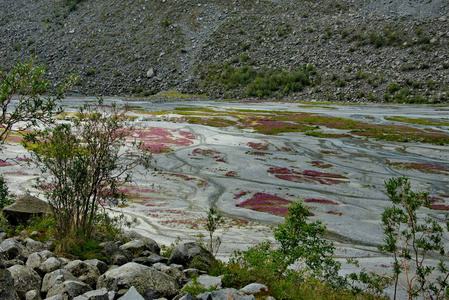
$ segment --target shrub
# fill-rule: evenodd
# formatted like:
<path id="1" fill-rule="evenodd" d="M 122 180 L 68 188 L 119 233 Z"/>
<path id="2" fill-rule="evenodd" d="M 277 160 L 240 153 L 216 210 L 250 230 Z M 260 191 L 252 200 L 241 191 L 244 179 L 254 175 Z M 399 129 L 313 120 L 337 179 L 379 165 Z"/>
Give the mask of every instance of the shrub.
<path id="1" fill-rule="evenodd" d="M 393 261 L 394 299 L 396 299 L 397 291 L 400 287 L 406 291 L 410 299 L 421 297 L 427 299 L 446 299 L 449 294 L 449 269 L 444 261 L 445 257 L 445 247 L 443 237 L 444 227 L 449 231 L 449 224 L 447 220 L 443 228 L 439 221 L 430 217 L 423 219 L 419 217 L 418 211 L 421 207 L 430 205 L 428 193 L 423 191 L 413 192 L 408 177 L 391 178 L 386 184 L 387 194 L 394 205 L 385 209 L 382 215 L 382 222 L 385 238 L 385 244 L 380 246 L 379 250 L 391 254 Z M 434 266 L 426 260 L 431 256 L 441 259 L 438 266 Z M 406 281 L 400 276 L 401 274 L 405 275 Z"/>
<path id="2" fill-rule="evenodd" d="M 100 101 L 98 106 L 85 106 L 81 108 L 73 124 L 63 123 L 26 136 L 24 144 L 35 156 L 35 160 L 43 172 L 51 176 L 38 180 L 37 187 L 43 191 L 50 203 L 57 223 L 57 238 L 68 241 L 67 247 L 71 244 L 70 239 L 77 240 L 80 236 L 91 237 L 92 233 L 97 226 L 106 229 L 114 223 L 105 216 L 106 205 L 115 205 L 124 200 L 125 195 L 116 187 L 121 183 L 130 181 L 130 171 L 134 166 L 143 161 L 141 155 L 136 156 L 129 150 L 124 150 L 126 136 L 123 128 L 126 124 L 125 112 L 114 105 L 109 109 L 103 108 Z M 60 241 L 64 248 L 64 241 Z"/>

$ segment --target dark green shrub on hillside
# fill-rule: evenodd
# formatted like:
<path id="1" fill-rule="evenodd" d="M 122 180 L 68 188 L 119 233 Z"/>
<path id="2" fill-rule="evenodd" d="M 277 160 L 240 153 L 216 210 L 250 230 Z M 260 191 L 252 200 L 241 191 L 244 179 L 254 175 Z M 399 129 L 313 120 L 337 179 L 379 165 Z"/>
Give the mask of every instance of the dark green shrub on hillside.
<path id="1" fill-rule="evenodd" d="M 307 86 L 311 86 L 313 83 L 312 76 L 316 74 L 315 68 L 311 65 L 304 66 L 302 69 L 291 72 L 289 72 L 279 69 L 268 69 L 256 70 L 255 68 L 248 66 L 243 66 L 239 69 L 228 64 L 226 64 L 218 71 L 214 71 L 211 77 L 225 85 L 226 88 L 231 89 L 235 89 L 239 87 L 246 87 L 245 95 L 252 97 L 256 97 L 285 96 L 291 93 L 302 91 Z"/>

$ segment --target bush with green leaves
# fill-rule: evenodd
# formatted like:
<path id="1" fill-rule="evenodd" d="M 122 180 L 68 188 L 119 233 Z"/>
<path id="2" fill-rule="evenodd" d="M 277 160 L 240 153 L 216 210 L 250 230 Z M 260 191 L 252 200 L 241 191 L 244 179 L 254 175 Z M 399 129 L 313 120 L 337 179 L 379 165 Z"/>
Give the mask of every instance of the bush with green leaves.
<path id="1" fill-rule="evenodd" d="M 13 203 L 12 199 L 9 198 L 9 190 L 7 186 L 6 182 L 3 176 L 0 175 L 0 210 L 9 205 Z"/>
<path id="2" fill-rule="evenodd" d="M 347 282 L 345 278 L 339 275 L 340 263 L 333 259 L 334 247 L 331 242 L 326 241 L 323 237 L 326 227 L 319 221 L 309 221 L 310 212 L 304 204 L 299 201 L 291 205 L 284 224 L 278 226 L 275 230 L 275 242 L 266 241 L 245 251 L 236 251 L 228 264 L 219 268 L 225 274 L 223 281 L 226 286 L 242 287 L 252 282 L 259 282 L 267 285 L 272 296 L 281 299 L 300 299 L 314 295 L 322 294 L 323 300 L 333 293 L 340 296 L 342 300 L 350 293 L 346 290 Z"/>
<path id="3" fill-rule="evenodd" d="M 419 298 L 432 299 L 447 299 L 449 295 L 449 271 L 445 249 L 444 231 L 449 229 L 447 218 L 444 222 L 434 217 L 422 218 L 419 210 L 423 207 L 430 205 L 427 191 L 412 191 L 409 179 L 404 177 L 390 179 L 386 184 L 387 194 L 394 205 L 386 209 L 382 215 L 382 222 L 385 244 L 378 247 L 382 252 L 389 253 L 393 260 L 393 269 L 394 293 L 393 298 L 397 299 L 397 292 L 400 287 L 408 294 L 409 299 Z M 435 265 L 430 262 L 428 258 L 439 259 L 439 263 Z"/>
<path id="4" fill-rule="evenodd" d="M 99 105 L 87 105 L 82 107 L 72 123 L 62 123 L 26 136 L 24 144 L 33 154 L 37 163 L 43 174 L 36 186 L 42 190 L 52 207 L 57 224 L 57 238 L 62 239 L 72 239 L 80 236 L 90 238 L 96 228 L 103 227 L 106 215 L 106 209 L 108 205 L 116 205 L 121 201 L 125 201 L 125 194 L 119 190 L 119 185 L 131 180 L 131 169 L 140 163 L 147 162 L 148 156 L 132 147 L 127 141 L 127 132 L 125 128 L 128 120 L 125 116 L 126 110 L 113 105 L 108 108 L 104 107 L 100 101 Z"/>
<path id="5" fill-rule="evenodd" d="M 50 82 L 45 79 L 45 68 L 41 65 L 37 65 L 33 58 L 28 62 L 22 63 L 18 63 L 8 72 L 4 71 L 0 71 L 0 143 L 3 143 L 12 132 L 22 132 L 31 127 L 41 123 L 48 124 L 53 122 L 53 115 L 61 110 L 57 103 L 62 97 L 64 92 L 75 81 L 75 76 L 70 77 L 64 84 L 61 84 L 52 96 L 42 96 L 53 93 Z"/>

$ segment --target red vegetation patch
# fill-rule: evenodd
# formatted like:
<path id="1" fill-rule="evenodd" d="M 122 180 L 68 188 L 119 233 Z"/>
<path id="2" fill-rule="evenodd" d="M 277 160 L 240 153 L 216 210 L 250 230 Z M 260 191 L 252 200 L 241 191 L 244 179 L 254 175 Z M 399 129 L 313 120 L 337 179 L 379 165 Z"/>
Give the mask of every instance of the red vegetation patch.
<path id="1" fill-rule="evenodd" d="M 337 202 L 325 199 L 308 198 L 304 200 L 305 202 L 314 203 L 328 204 L 335 205 L 339 205 L 339 203 Z"/>
<path id="2" fill-rule="evenodd" d="M 211 149 L 207 149 L 197 148 L 192 151 L 192 159 L 201 159 L 206 157 L 215 159 L 217 162 L 221 162 L 226 163 L 226 162 L 223 155 L 219 152 Z"/>
<path id="3" fill-rule="evenodd" d="M 400 162 L 397 162 L 393 163 L 389 163 L 389 165 L 395 167 L 405 169 L 412 169 L 417 170 L 424 173 L 441 174 L 446 174 L 449 170 L 449 169 L 446 168 L 438 165 L 433 164 L 421 163 L 410 163 Z"/>
<path id="4" fill-rule="evenodd" d="M 179 132 L 175 130 L 168 129 L 156 127 L 146 127 L 144 128 L 137 128 L 132 130 L 128 133 L 130 137 L 135 138 L 142 143 L 142 147 L 149 150 L 154 153 L 160 153 L 169 152 L 173 146 L 183 147 L 191 145 L 195 139 L 194 135 L 188 132 L 184 131 Z"/>
<path id="5" fill-rule="evenodd" d="M 312 161 L 311 164 L 316 167 L 319 168 L 323 169 L 326 168 L 330 168 L 334 166 L 331 164 L 327 164 L 322 161 Z"/>
<path id="6" fill-rule="evenodd" d="M 269 148 L 269 144 L 265 143 L 260 143 L 248 142 L 247 145 L 253 149 L 258 150 L 268 150 Z"/>
<path id="7" fill-rule="evenodd" d="M 269 173 L 274 174 L 277 178 L 298 183 L 308 183 L 317 184 L 317 183 L 329 185 L 338 184 L 345 182 L 345 181 L 340 179 L 347 179 L 347 177 L 338 174 L 334 174 L 326 173 L 310 170 L 306 170 L 302 172 L 298 172 L 290 169 L 284 168 L 273 167 L 268 170 Z"/>
<path id="8" fill-rule="evenodd" d="M 327 214 L 331 214 L 341 216 L 344 214 L 341 212 L 335 212 L 331 210 L 327 211 Z"/>
<path id="9" fill-rule="evenodd" d="M 11 166 L 12 164 L 7 161 L 3 160 L 0 160 L 0 167 L 2 167 Z"/>
<path id="10" fill-rule="evenodd" d="M 439 204 L 431 204 L 429 207 L 429 208 L 434 210 L 449 211 L 449 205 Z"/>
<path id="11" fill-rule="evenodd" d="M 274 195 L 269 194 L 265 193 L 256 193 L 250 198 L 236 205 L 238 207 L 243 207 L 251 209 L 256 211 L 265 212 L 276 215 L 282 216 L 286 216 L 288 213 L 288 206 L 293 203 L 293 201 Z"/>

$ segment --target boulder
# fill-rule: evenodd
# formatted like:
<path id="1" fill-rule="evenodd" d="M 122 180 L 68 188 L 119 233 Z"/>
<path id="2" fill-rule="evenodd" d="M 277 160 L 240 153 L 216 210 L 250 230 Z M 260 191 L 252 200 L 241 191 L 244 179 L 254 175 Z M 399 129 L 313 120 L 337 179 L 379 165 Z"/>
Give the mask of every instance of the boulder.
<path id="1" fill-rule="evenodd" d="M 52 257 L 55 258 L 56 256 L 54 253 L 48 250 L 43 250 L 45 251 L 36 252 L 29 255 L 25 265 L 39 272 L 39 268 L 43 262 Z"/>
<path id="2" fill-rule="evenodd" d="M 90 260 L 86 260 L 84 261 L 85 263 L 95 267 L 99 270 L 100 274 L 104 274 L 108 269 L 108 265 L 104 262 L 100 260 L 96 259 L 92 259 Z"/>
<path id="3" fill-rule="evenodd" d="M 62 267 L 62 263 L 60 259 L 56 257 L 50 257 L 39 265 L 37 272 L 43 276 L 48 273 L 52 272 L 61 268 Z"/>
<path id="4" fill-rule="evenodd" d="M 46 293 L 54 286 L 68 280 L 77 281 L 81 281 L 67 270 L 60 269 L 55 271 L 54 271 L 45 275 L 42 282 L 41 292 Z"/>
<path id="5" fill-rule="evenodd" d="M 40 291 L 38 290 L 32 290 L 28 291 L 25 295 L 25 300 L 40 300 L 42 299 L 40 293 Z"/>
<path id="6" fill-rule="evenodd" d="M 61 295 L 63 300 L 70 300 L 91 290 L 91 287 L 85 283 L 78 281 L 68 280 L 58 284 L 57 284 L 53 286 L 48 290 L 47 297 L 53 297 L 51 296 Z"/>
<path id="7" fill-rule="evenodd" d="M 110 300 L 107 289 L 103 288 L 101 289 L 95 290 L 87 292 L 82 295 L 73 298 L 73 300 Z"/>
<path id="8" fill-rule="evenodd" d="M 62 269 L 64 269 L 68 271 L 73 275 L 83 282 L 93 287 L 97 281 L 98 277 L 101 275 L 100 272 L 96 266 L 92 265 L 80 260 L 75 260 L 70 262 Z"/>
<path id="9" fill-rule="evenodd" d="M 141 256 L 133 259 L 133 262 L 139 263 L 144 265 L 151 266 L 156 263 L 162 263 L 166 264 L 168 262 L 168 258 L 164 257 L 161 256 L 154 253 L 149 253 L 148 256 Z"/>
<path id="10" fill-rule="evenodd" d="M 252 295 L 248 295 L 244 294 L 244 293 L 232 288 L 227 288 L 229 289 L 224 289 L 216 291 L 210 292 L 206 292 L 201 294 L 196 297 L 197 300 L 255 300 L 255 297 Z"/>
<path id="11" fill-rule="evenodd" d="M 197 268 L 205 270 L 211 267 L 216 261 L 215 257 L 207 250 L 196 243 L 192 242 L 181 244 L 174 248 L 168 262 L 170 264 L 180 264 L 188 268 L 192 265 Z"/>
<path id="12" fill-rule="evenodd" d="M 14 280 L 9 270 L 5 268 L 0 256 L 0 299 L 9 300 L 17 300 L 19 299 L 17 294 L 14 289 Z"/>
<path id="13" fill-rule="evenodd" d="M 0 255 L 2 255 L 3 256 L 5 260 L 19 259 L 23 259 L 23 252 L 25 248 L 24 247 L 20 241 L 16 238 L 9 238 L 0 243 Z"/>
<path id="14" fill-rule="evenodd" d="M 127 231 L 122 234 L 122 237 L 129 240 L 140 240 L 144 242 L 146 246 L 147 249 L 154 253 L 159 255 L 160 253 L 160 248 L 156 241 L 148 237 L 146 237 L 134 231 Z"/>
<path id="15" fill-rule="evenodd" d="M 119 300 L 145 300 L 145 298 L 141 296 L 133 285 L 123 296 L 118 299 Z"/>
<path id="16" fill-rule="evenodd" d="M 118 290 L 129 289 L 134 286 L 139 293 L 147 300 L 150 296 L 171 298 L 179 293 L 179 286 L 176 279 L 159 271 L 154 268 L 142 265 L 132 262 L 130 262 L 122 266 L 109 270 L 98 279 L 97 284 L 97 288 L 101 288 L 105 287 L 109 290 L 120 291 Z"/>
<path id="17" fill-rule="evenodd" d="M 195 280 L 200 284 L 206 289 L 214 288 L 217 289 L 221 289 L 222 287 L 222 281 L 220 277 L 211 276 L 207 275 L 201 275 Z M 193 281 L 192 281 L 187 284 L 188 285 L 193 284 Z"/>
<path id="18" fill-rule="evenodd" d="M 263 292 L 268 292 L 268 287 L 265 285 L 258 283 L 251 283 L 240 289 L 240 291 L 246 294 L 255 294 Z"/>
<path id="19" fill-rule="evenodd" d="M 20 299 L 25 299 L 25 295 L 28 291 L 33 290 L 40 290 L 42 281 L 42 279 L 37 272 L 30 268 L 26 266 L 19 265 L 15 265 L 7 269 L 10 271 L 11 275 L 14 280 L 14 287 Z"/>
<path id="20" fill-rule="evenodd" d="M 25 252 L 27 252 L 27 254 L 25 256 L 27 257 L 32 253 L 38 252 L 46 250 L 46 245 L 42 243 L 31 238 L 27 237 L 24 241 L 25 247 Z"/>
<path id="21" fill-rule="evenodd" d="M 16 201 L 12 204 L 3 208 L 3 214 L 12 225 L 16 225 L 26 223 L 31 217 L 36 216 L 41 216 L 47 213 L 51 213 L 51 206 L 46 202 L 36 197 L 27 194 Z"/>

